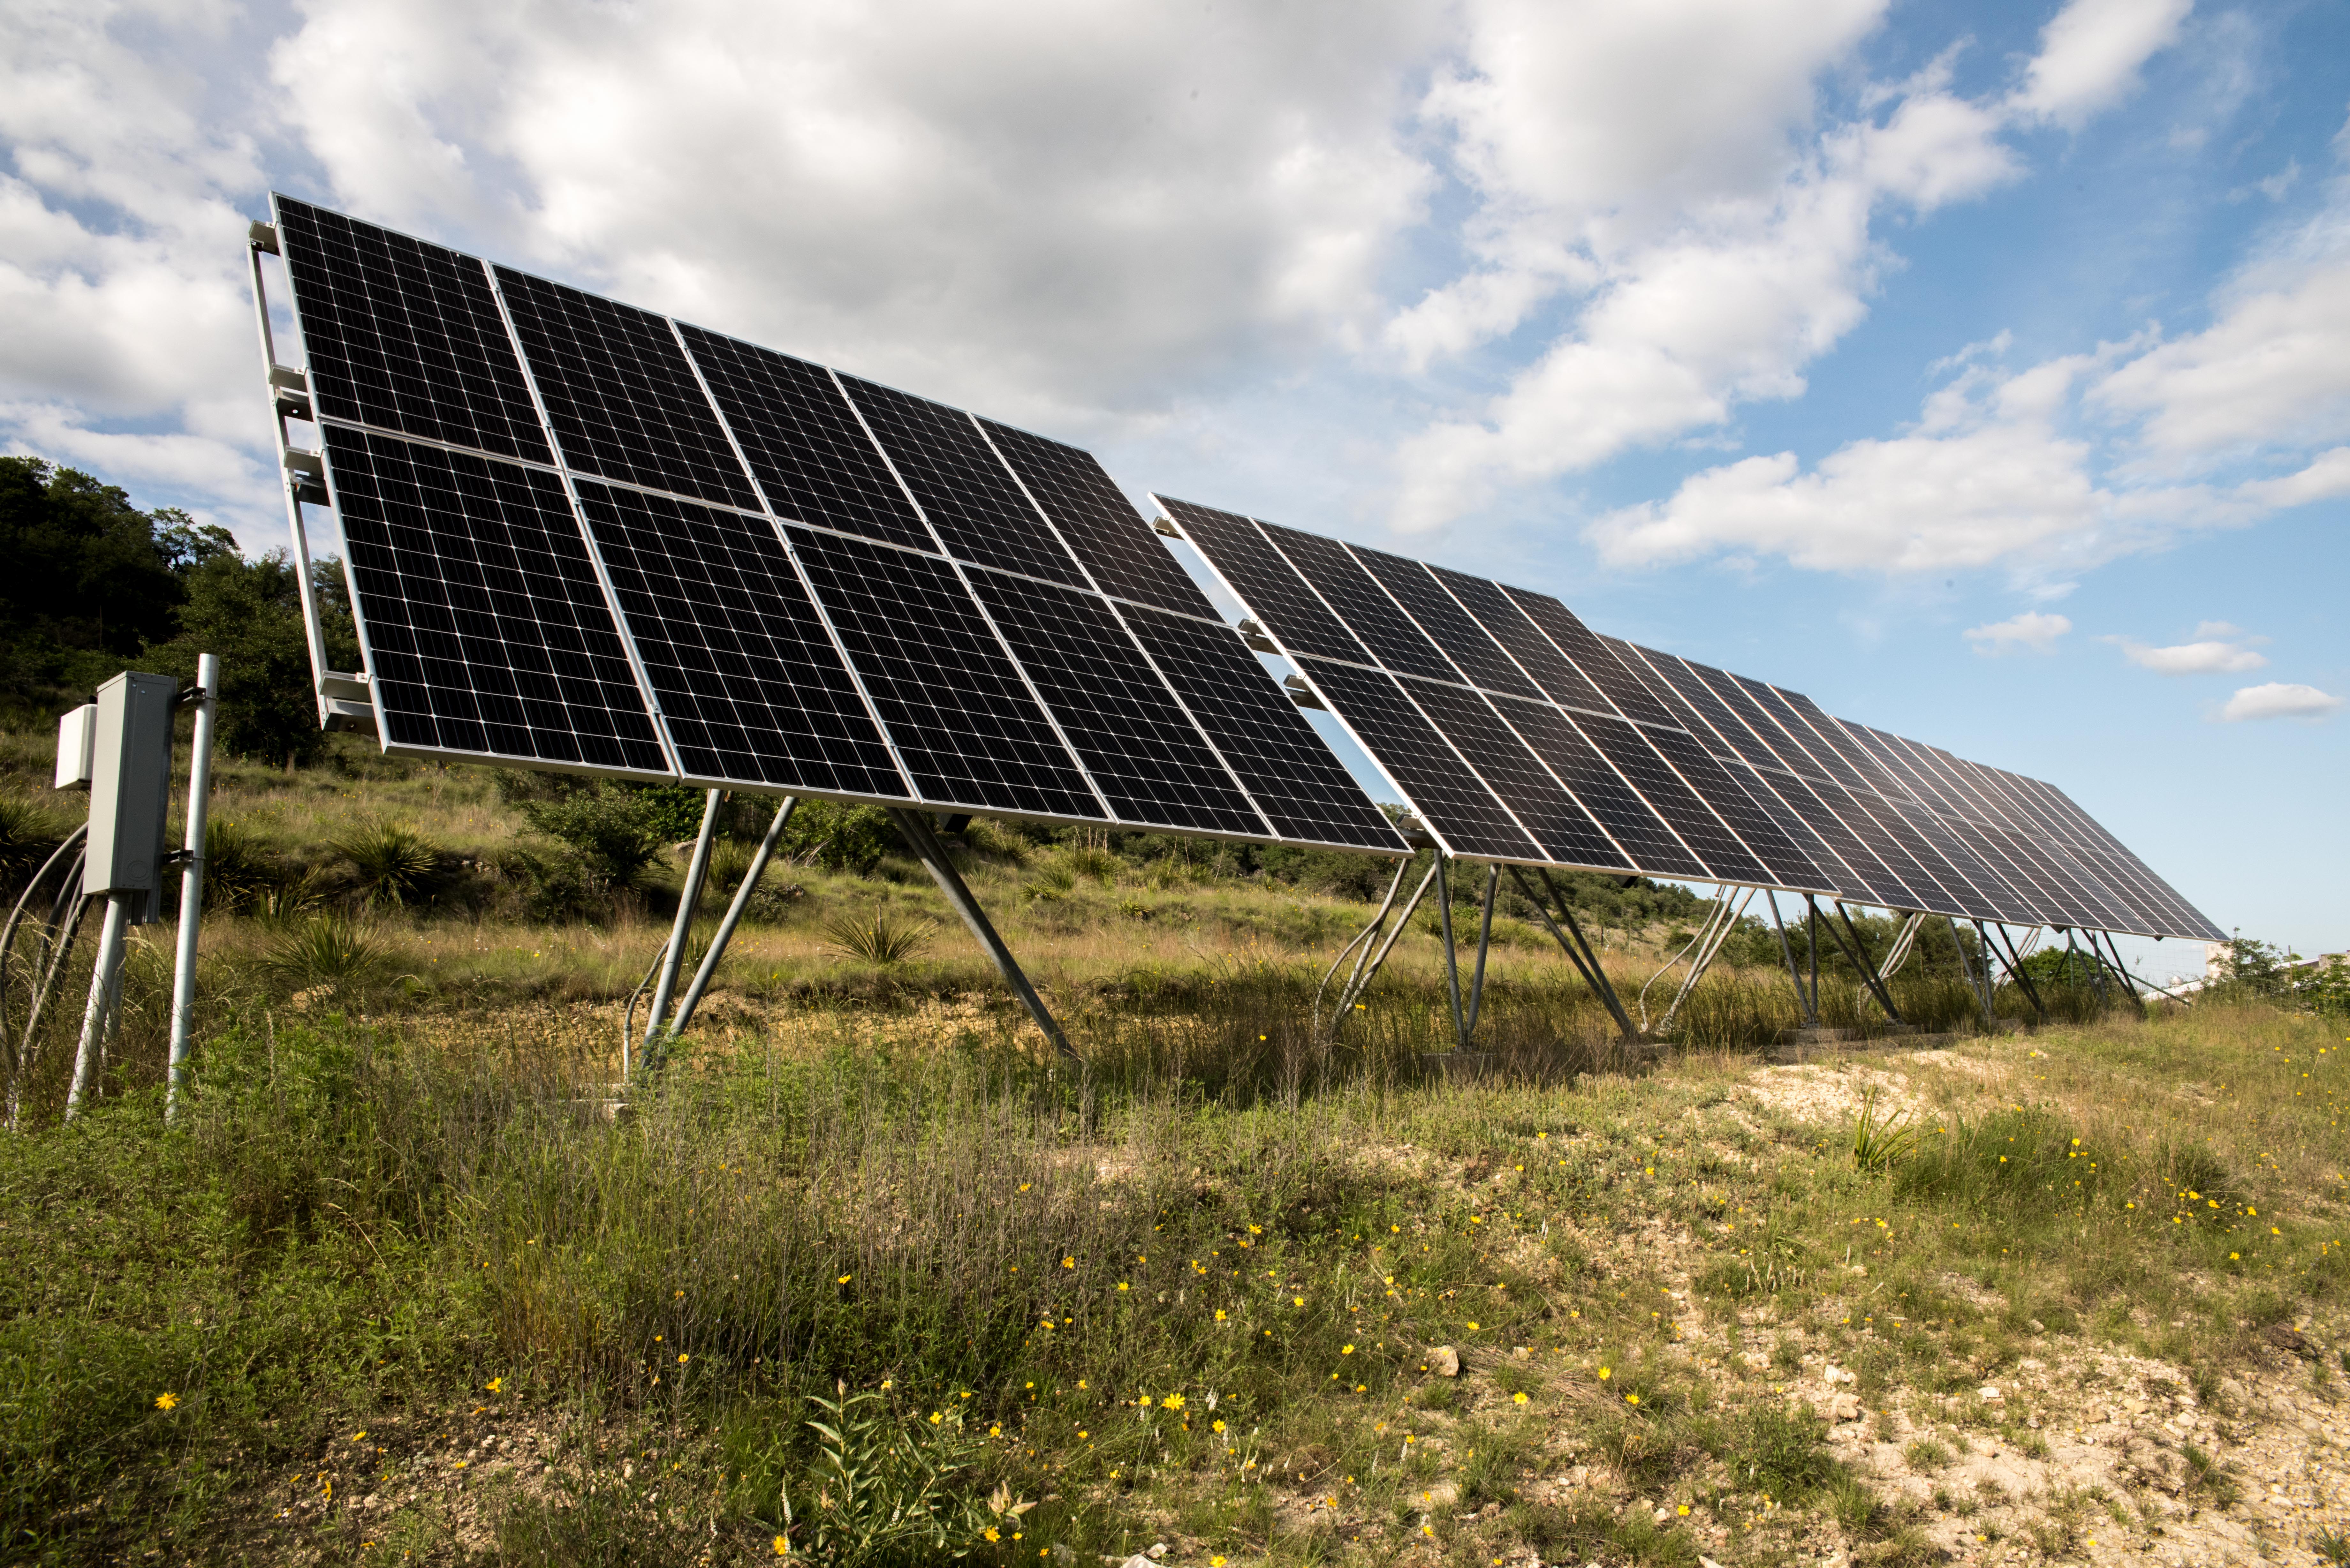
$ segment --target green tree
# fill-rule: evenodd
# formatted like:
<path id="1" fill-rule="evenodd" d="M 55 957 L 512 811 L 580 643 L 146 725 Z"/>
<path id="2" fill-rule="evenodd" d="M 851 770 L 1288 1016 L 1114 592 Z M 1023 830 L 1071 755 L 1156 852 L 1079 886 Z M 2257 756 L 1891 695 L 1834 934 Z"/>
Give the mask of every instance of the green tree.
<path id="1" fill-rule="evenodd" d="M 145 661 L 157 670 L 192 682 L 197 654 L 212 652 L 223 660 L 219 742 L 229 753 L 295 763 L 316 758 L 326 741 L 319 724 L 296 571 L 282 550 L 248 562 L 230 549 L 213 553 L 195 565 L 186 576 L 185 601 L 176 614 L 179 635 L 146 649 Z M 317 602 L 330 663 L 346 670 L 355 668 L 358 649 L 337 563 L 327 561 L 317 564 Z"/>
<path id="2" fill-rule="evenodd" d="M 87 473 L 33 457 L 0 457 L 0 705 L 49 714 L 79 699 L 88 689 L 122 668 L 151 640 L 173 635 L 175 612 L 185 597 L 184 572 L 228 545 L 223 531 L 197 526 L 182 512 L 140 513 L 123 491 Z"/>

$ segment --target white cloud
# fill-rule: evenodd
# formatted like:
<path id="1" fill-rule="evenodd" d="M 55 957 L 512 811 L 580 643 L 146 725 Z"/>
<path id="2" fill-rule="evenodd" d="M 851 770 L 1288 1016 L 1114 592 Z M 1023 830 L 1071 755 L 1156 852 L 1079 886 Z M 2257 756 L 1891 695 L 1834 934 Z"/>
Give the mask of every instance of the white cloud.
<path id="1" fill-rule="evenodd" d="M 1800 396 L 1805 368 L 1859 324 L 1887 258 L 1871 223 L 1884 209 L 1922 214 L 1984 193 L 2022 171 L 2003 134 L 2015 123 L 2082 117 L 2121 95 L 2139 65 L 2174 34 L 2184 5 L 2077 0 L 2054 20 L 2016 93 L 1979 101 L 1952 93 L 1948 57 L 1901 83 L 1869 86 L 1866 116 L 1820 126 L 1815 86 L 1880 20 L 1876 5 L 1724 3 L 1592 8 L 1498 0 L 1471 10 L 1470 70 L 1438 79 L 1427 111 L 1455 132 L 1458 167 L 1482 203 L 1471 229 L 1473 266 L 1392 319 L 1385 341 L 1414 369 L 1517 329 L 1562 290 L 1578 296 L 1565 328 L 1474 415 L 1441 417 L 1400 446 L 1393 524 L 1405 529 L 1434 527 L 1488 504 L 1498 492 L 1586 469 L 1619 453 L 1729 422 L 1741 404 Z M 1878 539 L 1872 555 L 1939 556 Z M 1777 459 L 1731 484 L 1767 483 Z M 1661 55 L 1680 68 L 1668 84 L 1650 67 Z"/>
<path id="2" fill-rule="evenodd" d="M 2251 637 L 2222 622 L 2205 622 L 2198 629 L 2198 640 L 2169 646 L 2152 646 L 2127 638 L 2111 637 L 2105 639 L 2121 648 L 2128 659 L 2138 667 L 2167 675 L 2244 672 L 2265 667 L 2269 660 L 2250 645 L 2267 642 L 2268 639 Z"/>
<path id="3" fill-rule="evenodd" d="M 651 8 L 318 0 L 271 57 L 295 126 L 326 167 L 337 198 L 366 214 L 473 243 L 712 326 L 1014 417 L 1096 421 L 1107 410 L 1157 412 L 1183 389 L 1243 370 L 1266 376 L 1371 329 L 1379 317 L 1378 270 L 1397 234 L 1419 220 L 1432 173 L 1401 137 L 1409 73 L 1444 43 L 1445 15 L 1409 4 L 1226 7 L 1208 14 L 1055 0 L 1014 6 L 774 5 L 756 0 L 692 0 Z"/>
<path id="4" fill-rule="evenodd" d="M 2073 622 L 2065 616 L 2026 611 L 2006 620 L 1967 629 L 1962 635 L 1981 656 L 1994 657 L 2022 650 L 2043 654 L 2053 652 L 2056 639 L 2073 630 Z"/>
<path id="5" fill-rule="evenodd" d="M 2222 722 L 2239 722 L 2276 718 L 2319 719 L 2343 706 L 2345 700 L 2304 684 L 2272 682 L 2238 690 L 2220 712 Z"/>
<path id="6" fill-rule="evenodd" d="M 2025 82 L 2009 101 L 2018 113 L 2075 129 L 2095 112 L 2118 101 L 2137 87 L 2140 67 L 2154 54 L 2172 42 L 2191 7 L 2191 0 L 2073 0 L 2043 31 L 2040 52 L 2028 69 Z"/>

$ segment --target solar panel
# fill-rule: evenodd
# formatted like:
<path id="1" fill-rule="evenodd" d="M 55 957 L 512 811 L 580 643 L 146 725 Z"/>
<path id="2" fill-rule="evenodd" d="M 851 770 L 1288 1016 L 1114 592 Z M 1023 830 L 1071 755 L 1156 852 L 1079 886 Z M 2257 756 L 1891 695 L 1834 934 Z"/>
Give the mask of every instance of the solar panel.
<path id="1" fill-rule="evenodd" d="M 981 424 L 994 447 L 1077 557 L 1095 587 L 1110 596 L 1196 618 L 1220 618 L 1207 597 L 1139 519 L 1134 509 L 1091 453 L 984 419 Z"/>
<path id="2" fill-rule="evenodd" d="M 326 416 L 499 455 L 547 463 L 553 460 L 525 378 L 488 280 L 478 263 L 456 253 L 291 200 L 279 200 L 280 251 L 296 290 L 296 321 L 306 350 L 314 404 Z"/>
<path id="3" fill-rule="evenodd" d="M 1539 863 L 1548 857 L 1470 765 L 1387 673 L 1328 660 L 1301 657 L 1299 669 L 1328 704 L 1333 715 L 1391 777 L 1448 853 L 1480 858 Z"/>
<path id="4" fill-rule="evenodd" d="M 1606 699 L 1496 583 L 1434 567 L 1435 576 L 1486 633 L 1506 650 L 1513 661 L 1532 678 L 1542 695 L 1565 707 L 1602 713 L 1611 711 Z"/>
<path id="5" fill-rule="evenodd" d="M 1087 453 L 970 413 L 280 197 L 275 208 L 310 369 L 331 501 L 341 515 L 380 733 L 387 750 L 747 788 L 1404 854 L 1409 848 Z"/>
<path id="6" fill-rule="evenodd" d="M 588 772 L 666 777 L 671 771 L 561 480 L 548 471 L 328 423 L 324 428 L 328 469 L 339 505 L 358 623 L 387 744 L 474 761 L 500 757 Z"/>
<path id="7" fill-rule="evenodd" d="M 935 550 L 939 545 L 873 443 L 839 386 L 825 368 L 681 323 L 680 333 L 773 512 L 781 518 L 918 549 Z"/>
<path id="8" fill-rule="evenodd" d="M 1459 673 L 1451 677 L 1488 692 L 1542 700 L 1545 694 L 1495 640 L 1482 629 L 1421 564 L 1359 546 L 1349 546 L 1349 552 L 1393 598 L 1427 639 L 1432 641 Z"/>
<path id="9" fill-rule="evenodd" d="M 1392 672 L 1414 674 L 1439 680 L 1458 681 L 1462 678 L 1434 643 L 1410 620 L 1347 549 L 1336 541 L 1259 521 L 1265 536 L 1380 664 Z"/>
<path id="10" fill-rule="evenodd" d="M 676 747 L 681 776 L 695 784 L 910 799 L 912 794 L 773 524 L 764 518 L 662 495 L 581 481 L 577 487 L 582 507 Z"/>
<path id="11" fill-rule="evenodd" d="M 1195 722 L 1243 780 L 1255 805 L 1284 838 L 1380 849 L 1389 842 L 1395 830 L 1350 777 L 1286 694 L 1270 683 L 1257 659 L 1221 621 L 1205 621 L 1139 607 L 1123 611 L 1125 622 L 1175 689 Z"/>
<path id="12" fill-rule="evenodd" d="M 500 266 L 493 270 L 566 466 L 604 478 L 752 510 L 760 504 L 669 322 L 659 316 Z"/>
<path id="13" fill-rule="evenodd" d="M 1403 677 L 1399 680 L 1406 693 L 1501 800 L 1522 828 L 1541 846 L 1547 859 L 1565 865 L 1630 867 L 1586 812 L 1481 694 L 1452 684 Z"/>
<path id="14" fill-rule="evenodd" d="M 1153 494 L 1152 498 L 1180 527 L 1229 592 L 1243 603 L 1285 651 L 1371 666 L 1375 659 L 1270 543 L 1253 519 Z"/>
<path id="15" fill-rule="evenodd" d="M 1118 819 L 1134 824 L 1235 835 L 1267 836 L 1272 832 L 1106 602 L 1088 594 L 983 569 L 970 574 L 978 597 Z"/>

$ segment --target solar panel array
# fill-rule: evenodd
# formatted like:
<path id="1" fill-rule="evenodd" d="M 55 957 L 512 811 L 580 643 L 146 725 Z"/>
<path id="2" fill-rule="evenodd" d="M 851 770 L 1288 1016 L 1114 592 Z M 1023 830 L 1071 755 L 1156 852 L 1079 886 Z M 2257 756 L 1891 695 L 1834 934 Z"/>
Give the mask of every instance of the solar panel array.
<path id="1" fill-rule="evenodd" d="M 1826 714 L 1804 695 L 1594 633 L 1558 599 L 1180 500 L 1152 498 L 1451 852 L 1476 858 L 1828 893 L 1852 902 L 1979 919 L 2219 940 L 2225 934 L 2054 786 Z"/>
<path id="2" fill-rule="evenodd" d="M 385 750 L 890 804 L 1401 853 L 1409 846 L 1087 452 L 882 386 L 277 196 L 272 199 Z"/>

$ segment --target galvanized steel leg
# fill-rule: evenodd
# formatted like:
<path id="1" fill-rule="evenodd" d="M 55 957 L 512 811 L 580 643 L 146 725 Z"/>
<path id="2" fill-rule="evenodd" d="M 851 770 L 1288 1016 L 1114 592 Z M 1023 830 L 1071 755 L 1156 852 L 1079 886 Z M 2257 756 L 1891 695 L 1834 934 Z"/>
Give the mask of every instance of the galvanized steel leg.
<path id="1" fill-rule="evenodd" d="M 1557 900 L 1566 929 L 1564 932 L 1544 897 L 1536 893 L 1518 867 L 1512 866 L 1510 873 L 1523 893 L 1534 903 L 1545 927 L 1616 1021 L 1627 1044 L 1639 1044 L 1642 1039 L 1573 916 L 1571 908 L 1544 868 L 1535 868 L 1547 892 Z"/>
<path id="2" fill-rule="evenodd" d="M 1815 995 L 1805 992 L 1803 979 L 1792 953 L 1792 950 L 1773 893 L 1766 888 L 1765 895 L 1771 910 L 1773 925 L 1793 986 L 1799 999 L 1802 1027 L 1818 1028 Z"/>
<path id="3" fill-rule="evenodd" d="M 1313 1012 L 1317 1031 L 1326 1028 L 1334 1029 L 1344 1014 L 1357 978 L 1367 961 L 1411 862 L 1409 857 L 1398 861 L 1394 877 L 1371 921 L 1340 950 L 1317 986 Z M 1356 963 L 1341 991 L 1339 1002 L 1327 1026 L 1322 1023 L 1320 1004 L 1329 981 L 1350 955 L 1356 956 Z"/>
<path id="4" fill-rule="evenodd" d="M 921 812 L 914 808 L 887 807 L 888 814 L 931 873 L 937 885 L 1059 1054 L 1081 1062 L 1061 1029 L 962 878 Z"/>
<path id="5" fill-rule="evenodd" d="M 1464 1044 L 1469 1033 L 1473 1033 L 1481 1009 L 1482 990 L 1485 979 L 1496 893 L 1501 872 L 1497 863 L 1489 867 L 1489 875 L 1482 903 L 1478 948 L 1472 980 L 1465 1011 Z"/>
<path id="6" fill-rule="evenodd" d="M 202 653 L 197 661 L 195 687 L 199 694 L 192 741 L 192 762 L 186 817 L 185 855 L 175 961 L 165 1106 L 166 1121 L 173 1118 L 184 1088 L 184 1077 L 191 1047 L 207 827 L 212 743 L 220 682 L 220 664 L 217 656 Z"/>
<path id="7" fill-rule="evenodd" d="M 705 880 L 716 825 L 725 792 L 713 788 L 706 793 L 704 814 L 681 892 L 680 903 L 650 1009 L 644 1044 L 649 1051 L 667 1027 L 670 1009 L 691 928 Z M 624 1056 L 623 1072 L 628 1073 Z"/>
<path id="8" fill-rule="evenodd" d="M 98 1055 L 123 955 L 124 936 L 131 898 L 144 895 L 117 891 L 107 895 L 107 906 L 73 1074 L 64 1114 L 70 1120 L 91 1090 Z"/>
<path id="9" fill-rule="evenodd" d="M 1897 1024 L 1902 1022 L 1896 1007 L 1866 956 L 1865 946 L 1845 910 L 1841 900 L 1836 900 L 1834 913 L 1843 923 L 1851 939 L 1848 945 L 1844 935 L 1837 933 L 1833 922 L 1828 925 L 1829 933 L 1855 965 L 1870 992 L 1886 1012 L 1889 1021 Z M 1816 909 L 1815 902 L 1806 894 L 1806 900 Z"/>
<path id="10" fill-rule="evenodd" d="M 1437 879 L 1439 866 L 1433 862 L 1416 888 L 1415 892 L 1396 918 L 1396 922 L 1370 958 L 1367 968 L 1358 965 L 1358 977 L 1351 980 L 1334 1012 L 1342 1017 L 1369 987 L 1394 946 L 1408 927 L 1409 919 Z"/>
<path id="11" fill-rule="evenodd" d="M 796 797 L 786 797 L 781 804 L 728 908 L 679 1007 L 671 1033 L 681 1033 L 688 1025 L 769 862 L 781 835 L 796 806 Z"/>
<path id="12" fill-rule="evenodd" d="M 1437 853 L 1437 884 L 1440 937 L 1443 946 L 1449 1003 L 1458 1047 L 1466 1049 L 1468 1036 L 1464 1024 L 1461 994 L 1451 909 L 1449 880 L 1444 872 L 1445 856 L 1440 849 Z"/>

